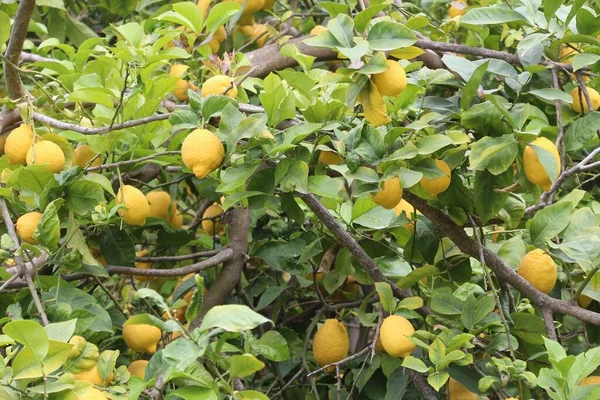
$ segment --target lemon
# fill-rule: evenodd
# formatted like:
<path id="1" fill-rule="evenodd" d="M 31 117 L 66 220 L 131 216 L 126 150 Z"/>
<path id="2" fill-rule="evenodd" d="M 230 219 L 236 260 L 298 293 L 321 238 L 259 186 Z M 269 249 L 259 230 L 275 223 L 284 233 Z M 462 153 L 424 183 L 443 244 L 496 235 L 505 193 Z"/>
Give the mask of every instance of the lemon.
<path id="1" fill-rule="evenodd" d="M 128 319 L 123 326 L 123 338 L 127 346 L 132 350 L 136 352 L 154 354 L 156 351 L 157 345 L 161 338 L 161 330 L 155 326 L 144 324 L 131 324 Z"/>
<path id="2" fill-rule="evenodd" d="M 208 43 L 209 46 L 212 54 L 216 54 L 219 52 L 220 46 L 220 42 L 213 38 Z"/>
<path id="3" fill-rule="evenodd" d="M 342 164 L 343 160 L 340 156 L 333 152 L 329 151 L 321 151 L 318 158 L 318 162 L 325 165 L 337 165 Z"/>
<path id="4" fill-rule="evenodd" d="M 117 202 L 122 204 L 126 207 L 118 209 L 118 215 L 122 217 L 127 224 L 139 226 L 143 226 L 145 223 L 149 213 L 149 205 L 147 199 L 141 191 L 130 185 L 125 185 L 117 192 Z"/>
<path id="5" fill-rule="evenodd" d="M 454 0 L 451 4 L 448 10 L 448 14 L 450 18 L 455 18 L 453 17 L 461 16 L 466 14 L 466 8 L 467 4 L 466 0 Z M 458 7 L 455 5 L 457 3 Z"/>
<path id="6" fill-rule="evenodd" d="M 448 388 L 449 400 L 477 400 L 477 395 L 469 390 L 463 385 L 459 382 L 450 377 L 448 384 Z"/>
<path id="7" fill-rule="evenodd" d="M 177 204 L 174 200 L 171 204 L 169 223 L 173 229 L 180 229 L 183 225 L 183 217 L 177 206 Z"/>
<path id="8" fill-rule="evenodd" d="M 253 16 L 251 15 L 242 15 L 238 21 L 237 25 L 238 24 L 240 26 L 250 25 L 254 25 L 255 24 L 255 20 Z"/>
<path id="9" fill-rule="evenodd" d="M 211 236 L 215 234 L 222 235 L 223 233 L 223 225 L 216 221 L 219 219 L 209 219 L 220 216 L 223 212 L 223 208 L 215 202 L 214 204 L 207 208 L 203 215 L 202 228 L 207 234 Z M 217 223 L 215 230 L 215 221 Z"/>
<path id="10" fill-rule="evenodd" d="M 215 134 L 205 129 L 196 129 L 187 136 L 183 142 L 181 152 L 183 163 L 190 169 L 192 169 L 197 178 L 202 179 L 209 175 L 213 171 L 217 169 L 222 163 L 224 155 L 224 148 L 222 144 Z"/>
<path id="11" fill-rule="evenodd" d="M 169 219 L 169 208 L 171 204 L 171 197 L 168 192 L 162 191 L 151 191 L 145 195 L 149 205 L 149 217 L 160 218 L 167 220 Z"/>
<path id="12" fill-rule="evenodd" d="M 206 97 L 210 95 L 225 95 L 229 97 L 236 98 L 238 90 L 233 81 L 230 77 L 223 75 L 216 75 L 206 80 L 202 86 L 202 90 L 201 91 L 202 97 Z M 224 94 L 225 90 L 230 88 L 226 94 Z"/>
<path id="13" fill-rule="evenodd" d="M 546 191 L 547 191 L 551 188 L 552 182 L 546 170 L 540 161 L 536 152 L 532 145 L 540 148 L 552 154 L 556 163 L 556 171 L 560 173 L 561 165 L 560 156 L 554 144 L 549 140 L 543 137 L 541 137 L 531 142 L 525 149 L 523 157 L 523 164 L 527 180 Z"/>
<path id="14" fill-rule="evenodd" d="M 205 21 L 210 7 L 211 1 L 212 0 L 198 0 L 197 3 L 198 8 L 200 9 L 203 16 L 203 18 Z"/>
<path id="15" fill-rule="evenodd" d="M 183 297 L 183 301 L 184 299 L 186 301 L 188 305 L 181 307 L 177 308 L 176 311 L 176 318 L 181 322 L 185 321 L 185 314 L 187 310 L 188 306 L 191 303 L 194 293 L 193 289 L 192 291 L 188 291 Z"/>
<path id="16" fill-rule="evenodd" d="M 325 31 L 327 31 L 327 27 L 321 25 L 317 25 L 313 27 L 309 33 L 309 35 L 317 35 Z"/>
<path id="17" fill-rule="evenodd" d="M 582 90 L 579 89 L 579 87 L 575 87 L 570 93 L 573 101 L 570 105 L 571 109 L 576 112 L 586 114 L 589 110 L 588 105 Z M 592 106 L 593 110 L 598 110 L 600 107 L 600 94 L 596 90 L 592 88 L 586 87 Z"/>
<path id="18" fill-rule="evenodd" d="M 43 214 L 38 212 L 30 212 L 25 214 L 18 218 L 16 225 L 16 231 L 20 239 L 27 243 L 32 244 L 37 244 L 40 242 L 38 240 L 33 238 L 33 236 L 37 228 L 37 227 L 43 216 Z"/>
<path id="19" fill-rule="evenodd" d="M 380 334 L 381 342 L 386 352 L 393 357 L 406 357 L 410 355 L 416 346 L 409 338 L 414 334 L 415 330 L 411 323 L 404 317 L 397 315 L 391 315 L 384 320 L 380 329 Z"/>
<path id="20" fill-rule="evenodd" d="M 246 25 L 239 27 L 239 31 L 246 36 L 250 37 L 250 40 L 254 40 L 258 47 L 263 47 L 268 37 L 268 30 L 264 24 L 255 24 L 253 25 Z"/>
<path id="21" fill-rule="evenodd" d="M 128 366 L 128 370 L 130 374 L 144 380 L 145 376 L 145 372 L 149 362 L 146 360 L 137 360 L 133 362 Z"/>
<path id="22" fill-rule="evenodd" d="M 14 129 L 7 137 L 4 147 L 4 151 L 11 165 L 26 164 L 26 157 L 29 150 L 32 146 L 34 138 L 32 127 L 26 124 L 21 124 L 18 128 Z"/>
<path id="23" fill-rule="evenodd" d="M 78 398 L 84 398 L 87 400 L 106 400 L 108 399 L 101 390 L 98 389 L 93 387 L 91 387 L 87 389 L 83 395 Z"/>
<path id="24" fill-rule="evenodd" d="M 600 384 L 600 376 L 588 376 L 581 381 L 580 386 L 587 386 L 596 385 Z"/>
<path id="25" fill-rule="evenodd" d="M 349 352 L 349 339 L 347 331 L 344 325 L 338 319 L 327 319 L 315 334 L 313 342 L 313 355 L 315 360 L 319 365 L 324 366 L 341 360 L 347 357 Z"/>
<path id="26" fill-rule="evenodd" d="M 593 299 L 588 296 L 582 294 L 578 296 L 577 301 L 578 305 L 583 308 L 586 308 L 592 303 Z"/>
<path id="27" fill-rule="evenodd" d="M 89 343 L 82 337 L 74 334 L 68 342 L 73 346 L 70 351 L 65 365 L 68 365 L 69 372 L 76 373 L 87 371 L 91 369 L 95 366 L 99 356 L 97 346 L 91 343 Z"/>
<path id="28" fill-rule="evenodd" d="M 223 42 L 226 38 L 226 31 L 224 27 L 225 26 L 221 26 L 214 32 L 213 37 L 213 39 L 215 39 L 219 42 Z"/>
<path id="29" fill-rule="evenodd" d="M 99 386 L 108 386 L 113 379 L 115 375 L 111 373 L 104 382 L 101 377 L 98 369 L 96 363 L 92 368 L 88 370 L 75 375 L 74 374 L 74 379 L 79 380 L 85 381 Z"/>
<path id="30" fill-rule="evenodd" d="M 147 262 L 135 262 L 135 268 L 142 269 L 147 269 L 151 268 L 151 263 Z M 157 277 L 153 276 L 134 275 L 135 279 L 138 281 L 150 281 L 155 279 Z M 148 252 L 147 248 L 142 250 L 136 253 L 136 257 L 143 257 L 147 256 Z"/>
<path id="31" fill-rule="evenodd" d="M 526 254 L 520 263 L 518 270 L 518 274 L 526 280 L 533 286 L 542 292 L 547 294 L 554 288 L 557 278 L 557 268 L 552 258 L 543 251 L 539 249 L 535 249 Z"/>
<path id="32" fill-rule="evenodd" d="M 431 196 L 434 197 L 443 192 L 446 191 L 449 186 L 451 181 L 450 177 L 451 175 L 451 171 L 447 163 L 442 160 L 436 159 L 435 163 L 438 169 L 443 170 L 444 176 L 436 179 L 430 180 L 423 177 L 420 182 L 421 187 Z"/>
<path id="33" fill-rule="evenodd" d="M 395 177 L 384 181 L 383 185 L 383 189 L 379 190 L 375 196 L 373 197 L 373 201 L 377 204 L 387 209 L 393 209 L 401 200 L 403 191 L 401 185 L 399 177 Z"/>
<path id="34" fill-rule="evenodd" d="M 188 89 L 188 83 L 185 79 L 180 79 L 176 82 L 176 86 L 172 93 L 178 100 L 183 101 L 187 101 L 189 98 L 187 91 Z M 169 73 L 170 75 L 179 77 L 183 76 L 186 72 L 188 68 L 186 65 L 180 64 L 176 64 L 171 66 Z"/>
<path id="35" fill-rule="evenodd" d="M 381 95 L 396 97 L 407 87 L 407 80 L 404 68 L 397 61 L 391 60 L 387 60 L 388 69 L 380 73 L 372 75 L 372 81 Z"/>
<path id="36" fill-rule="evenodd" d="M 407 218 L 412 221 L 415 215 L 415 208 L 409 203 L 403 199 L 394 207 L 395 214 L 399 216 L 404 213 Z M 412 233 L 414 230 L 414 225 L 411 221 L 404 224 L 404 227 Z M 417 210 L 416 213 L 418 215 L 420 214 Z"/>
<path id="37" fill-rule="evenodd" d="M 379 353 L 385 353 L 385 349 L 382 344 L 381 341 L 381 337 L 379 336 L 376 342 L 375 349 L 376 352 Z"/>
<path id="38" fill-rule="evenodd" d="M 75 156 L 72 163 L 74 166 L 87 167 L 89 162 L 98 155 L 98 154 L 93 151 L 89 145 L 79 145 L 74 151 Z M 96 157 L 90 165 L 91 167 L 98 166 L 102 163 L 100 157 Z"/>
<path id="39" fill-rule="evenodd" d="M 266 0 L 236 0 L 243 8 L 243 15 L 246 16 L 253 14 L 263 8 L 265 1 Z M 226 1 L 232 1 L 230 0 L 223 0 Z"/>
<path id="40" fill-rule="evenodd" d="M 7 135 L 0 135 L 0 156 L 5 154 L 4 151 L 4 149 L 6 141 Z"/>
<path id="41" fill-rule="evenodd" d="M 26 156 L 26 161 L 27 165 L 42 165 L 44 170 L 54 173 L 60 172 L 65 167 L 65 156 L 61 148 L 53 142 L 49 141 L 42 141 L 35 144 L 31 147 L 29 149 Z"/>
<path id="42" fill-rule="evenodd" d="M 577 46 L 573 44 L 568 44 L 570 45 L 562 46 L 560 47 L 559 56 L 559 61 L 565 63 L 571 64 L 573 56 L 580 52 L 574 47 L 578 47 Z"/>
<path id="43" fill-rule="evenodd" d="M 266 10 L 271 10 L 273 8 L 275 1 L 276 0 L 265 0 L 264 2 L 263 9 Z"/>

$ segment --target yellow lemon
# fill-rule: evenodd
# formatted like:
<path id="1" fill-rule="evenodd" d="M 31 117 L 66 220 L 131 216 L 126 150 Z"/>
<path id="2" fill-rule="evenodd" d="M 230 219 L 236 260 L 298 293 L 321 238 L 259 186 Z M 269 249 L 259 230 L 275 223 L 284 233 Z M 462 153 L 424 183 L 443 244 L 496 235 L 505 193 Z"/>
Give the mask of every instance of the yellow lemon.
<path id="1" fill-rule="evenodd" d="M 200 9 L 203 16 L 204 21 L 205 20 L 208 14 L 209 8 L 210 8 L 211 0 L 198 0 L 197 3 L 198 8 Z"/>
<path id="2" fill-rule="evenodd" d="M 181 152 L 183 162 L 187 168 L 192 169 L 197 178 L 203 179 L 220 166 L 224 157 L 224 148 L 221 142 L 214 133 L 205 129 L 196 129 L 187 136 L 183 142 Z"/>
<path id="3" fill-rule="evenodd" d="M 408 219 L 412 221 L 415 215 L 415 208 L 405 200 L 403 198 L 394 208 L 396 215 L 400 216 L 403 212 Z M 411 221 L 404 224 L 404 227 L 412 233 L 414 230 L 414 225 Z M 421 213 L 416 210 L 416 214 L 418 215 Z"/>
<path id="4" fill-rule="evenodd" d="M 239 27 L 239 31 L 246 36 L 247 36 L 252 40 L 256 40 L 257 47 L 262 47 L 268 37 L 268 30 L 264 24 L 255 24 L 253 25 L 245 25 Z"/>
<path id="5" fill-rule="evenodd" d="M 145 371 L 147 367 L 149 362 L 146 360 L 137 360 L 133 362 L 128 366 L 128 370 L 130 374 L 144 380 L 145 376 Z"/>
<path id="6" fill-rule="evenodd" d="M 243 15 L 246 16 L 253 14 L 263 8 L 265 1 L 266 0 L 234 0 L 237 1 L 243 8 Z M 232 1 L 230 0 L 223 0 L 226 1 Z"/>
<path id="7" fill-rule="evenodd" d="M 407 80 L 404 68 L 396 60 L 387 60 L 388 69 L 386 71 L 372 75 L 372 81 L 381 95 L 396 97 L 407 87 Z"/>
<path id="8" fill-rule="evenodd" d="M 124 205 L 126 207 L 118 209 L 118 215 L 121 216 L 126 223 L 131 225 L 144 226 L 149 213 L 149 205 L 147 200 L 143 193 L 138 189 L 130 185 L 125 185 L 117 192 L 117 202 Z"/>
<path id="9" fill-rule="evenodd" d="M 450 377 L 448 384 L 448 388 L 449 400 L 477 400 L 477 395 L 469 390 L 463 385 L 459 382 Z"/>
<path id="10" fill-rule="evenodd" d="M 550 189 L 552 182 L 546 170 L 539 159 L 535 149 L 532 146 L 538 147 L 550 153 L 554 157 L 556 164 L 556 171 L 560 174 L 561 165 L 560 156 L 554 144 L 549 140 L 543 137 L 540 137 L 529 144 L 524 150 L 523 161 L 524 168 L 527 180 L 546 191 Z"/>
<path id="11" fill-rule="evenodd" d="M 185 321 L 185 314 L 187 310 L 188 306 L 191 302 L 194 294 L 194 290 L 190 290 L 183 296 L 183 300 L 185 300 L 186 301 L 188 305 L 181 307 L 177 308 L 176 311 L 176 318 L 181 322 Z"/>
<path id="12" fill-rule="evenodd" d="M 381 337 L 379 336 L 376 342 L 375 349 L 376 352 L 379 353 L 385 353 L 385 349 L 382 344 L 381 341 Z"/>
<path id="13" fill-rule="evenodd" d="M 34 138 L 32 127 L 26 124 L 21 124 L 18 128 L 14 129 L 8 136 L 4 145 L 4 151 L 11 165 L 26 164 L 26 157 L 29 150 L 32 146 Z"/>
<path id="14" fill-rule="evenodd" d="M 135 262 L 135 268 L 140 269 L 147 269 L 151 268 L 151 263 L 147 262 Z M 134 275 L 135 279 L 138 281 L 150 281 L 155 279 L 157 277 L 153 276 Z M 148 252 L 147 248 L 142 250 L 136 253 L 136 257 L 143 257 L 147 256 Z"/>
<path id="15" fill-rule="evenodd" d="M 271 10 L 273 8 L 275 1 L 276 0 L 265 0 L 264 2 L 263 9 L 266 10 Z"/>
<path id="16" fill-rule="evenodd" d="M 325 31 L 327 31 L 327 27 L 321 25 L 317 25 L 313 27 L 309 33 L 309 35 L 317 35 Z"/>
<path id="17" fill-rule="evenodd" d="M 333 152 L 329 151 L 321 151 L 318 158 L 318 162 L 325 165 L 338 165 L 342 163 L 343 159 L 337 154 Z"/>
<path id="18" fill-rule="evenodd" d="M 202 228 L 207 234 L 211 236 L 215 234 L 222 235 L 223 233 L 223 225 L 217 221 L 219 220 L 216 217 L 220 216 L 223 212 L 223 208 L 215 202 L 214 204 L 207 208 L 203 215 Z M 215 227 L 215 221 L 216 223 L 216 230 Z"/>
<path id="19" fill-rule="evenodd" d="M 216 54 L 219 52 L 220 46 L 220 42 L 213 38 L 208 43 L 209 46 L 211 50 L 212 54 Z"/>
<path id="20" fill-rule="evenodd" d="M 406 357 L 410 355 L 416 346 L 409 338 L 414 334 L 415 330 L 411 323 L 404 317 L 397 315 L 391 315 L 384 320 L 380 329 L 380 338 L 383 347 L 388 354 L 394 357 Z"/>
<path id="21" fill-rule="evenodd" d="M 576 49 L 577 46 L 573 44 L 568 44 L 570 45 L 562 46 L 560 47 L 559 56 L 559 61 L 570 64 L 572 63 L 572 59 L 575 54 L 579 53 L 579 50 Z"/>
<path id="22" fill-rule="evenodd" d="M 542 292 L 547 294 L 554 288 L 557 278 L 557 268 L 552 258 L 543 251 L 539 249 L 535 249 L 526 254 L 520 263 L 518 270 L 518 274 L 526 280 L 533 286 Z"/>
<path id="23" fill-rule="evenodd" d="M 168 192 L 162 191 L 151 191 L 145 195 L 149 205 L 149 217 L 160 218 L 167 220 L 169 219 L 169 208 L 171 204 L 171 197 Z"/>
<path id="24" fill-rule="evenodd" d="M 173 229 L 180 229 L 183 225 L 183 217 L 177 206 L 177 204 L 174 200 L 171 204 L 169 223 Z"/>
<path id="25" fill-rule="evenodd" d="M 75 156 L 72 163 L 75 166 L 86 167 L 91 160 L 98 155 L 98 154 L 93 151 L 89 145 L 79 145 L 74 151 Z M 101 158 L 97 157 L 90 165 L 92 167 L 101 165 Z"/>
<path id="26" fill-rule="evenodd" d="M 161 330 L 155 326 L 144 324 L 131 324 L 128 319 L 123 326 L 123 338 L 128 348 L 136 352 L 152 354 L 156 352 L 157 345 L 161 338 Z"/>
<path id="27" fill-rule="evenodd" d="M 387 209 L 393 209 L 399 203 L 402 198 L 403 191 L 401 185 L 399 177 L 394 177 L 383 182 L 383 189 L 380 189 L 377 193 L 373 198 L 373 201 L 377 204 Z"/>
<path id="28" fill-rule="evenodd" d="M 421 186 L 430 196 L 435 197 L 439 194 L 447 190 L 450 184 L 451 180 L 451 171 L 447 163 L 442 160 L 436 159 L 435 162 L 437 168 L 444 172 L 444 176 L 436 179 L 431 180 L 424 178 L 421 179 L 420 184 Z"/>
<path id="29" fill-rule="evenodd" d="M 26 157 L 26 161 L 27 165 L 40 165 L 44 167 L 44 170 L 54 173 L 60 172 L 65 167 L 65 156 L 61 148 L 53 142 L 49 141 L 42 141 L 33 145 L 28 151 Z"/>
<path id="30" fill-rule="evenodd" d="M 233 82 L 232 78 L 224 75 L 217 75 L 212 77 L 205 81 L 202 87 L 201 91 L 202 97 L 206 97 L 210 95 L 224 95 L 232 98 L 236 98 L 238 92 L 237 88 Z M 225 94 L 223 93 L 229 88 L 230 88 Z"/>
<path id="31" fill-rule="evenodd" d="M 40 242 L 38 240 L 33 238 L 33 236 L 37 228 L 37 227 L 43 216 L 43 214 L 38 212 L 30 212 L 25 214 L 18 218 L 16 225 L 16 231 L 20 239 L 27 243 L 32 244 L 37 244 Z"/>
<path id="32" fill-rule="evenodd" d="M 578 305 L 583 308 L 586 308 L 592 303 L 593 299 L 588 296 L 581 294 L 583 295 L 579 295 L 577 299 Z"/>
<path id="33" fill-rule="evenodd" d="M 575 87 L 570 93 L 573 101 L 570 105 L 571 109 L 576 112 L 586 114 L 589 110 L 588 105 L 582 90 L 581 91 L 579 87 Z M 600 107 L 600 94 L 596 90 L 592 88 L 586 87 L 592 106 L 593 110 L 598 110 Z"/>
<path id="34" fill-rule="evenodd" d="M 221 26 L 214 32 L 213 37 L 213 39 L 215 39 L 219 42 L 223 42 L 226 38 L 226 31 L 224 27 L 225 26 Z"/>
<path id="35" fill-rule="evenodd" d="M 315 334 L 313 342 L 313 355 L 315 360 L 319 365 L 324 366 L 341 360 L 347 357 L 349 352 L 349 338 L 345 327 L 338 319 L 327 319 Z"/>
<path id="36" fill-rule="evenodd" d="M 451 4 L 448 10 L 448 14 L 450 18 L 455 18 L 453 17 L 461 16 L 466 14 L 466 10 L 467 4 L 466 0 L 454 0 Z"/>
<path id="37" fill-rule="evenodd" d="M 96 364 L 89 370 L 85 371 L 78 374 L 74 375 L 74 379 L 79 380 L 85 381 L 99 386 L 108 386 L 113 379 L 115 375 L 111 373 L 103 382 Z"/>
<path id="38" fill-rule="evenodd" d="M 600 376 L 588 376 L 581 381 L 580 386 L 587 386 L 596 385 L 600 384 Z"/>
<path id="39" fill-rule="evenodd" d="M 185 79 L 181 79 L 177 81 L 176 86 L 172 93 L 178 100 L 183 101 L 187 101 L 189 98 L 187 91 L 188 89 L 188 83 Z M 176 64 L 171 66 L 169 73 L 171 75 L 180 77 L 184 75 L 188 69 L 187 65 L 180 64 Z"/>

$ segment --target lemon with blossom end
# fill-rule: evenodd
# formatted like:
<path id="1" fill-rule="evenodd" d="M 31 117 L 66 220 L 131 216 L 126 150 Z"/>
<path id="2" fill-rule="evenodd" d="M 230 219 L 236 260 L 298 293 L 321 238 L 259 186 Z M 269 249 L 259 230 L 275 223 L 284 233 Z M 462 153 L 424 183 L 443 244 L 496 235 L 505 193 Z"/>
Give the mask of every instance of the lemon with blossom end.
<path id="1" fill-rule="evenodd" d="M 149 205 L 147 200 L 143 193 L 138 189 L 130 185 L 124 185 L 117 193 L 117 202 L 124 205 L 126 207 L 118 209 L 118 215 L 122 217 L 126 224 L 138 226 L 144 226 L 149 213 Z"/>
<path id="2" fill-rule="evenodd" d="M 402 197 L 403 191 L 399 177 L 394 177 L 383 182 L 383 189 L 380 189 L 377 193 L 373 198 L 373 201 L 377 204 L 387 209 L 392 209 L 401 201 Z"/>
<path id="3" fill-rule="evenodd" d="M 39 240 L 32 238 L 44 214 L 37 212 L 30 212 L 25 214 L 18 218 L 16 225 L 16 232 L 20 239 L 27 243 L 32 244 L 38 244 Z"/>
<path id="4" fill-rule="evenodd" d="M 224 157 L 224 148 L 221 142 L 214 133 L 205 129 L 196 129 L 185 138 L 182 145 L 181 154 L 185 166 L 193 171 L 197 178 L 203 179 L 220 166 Z"/>

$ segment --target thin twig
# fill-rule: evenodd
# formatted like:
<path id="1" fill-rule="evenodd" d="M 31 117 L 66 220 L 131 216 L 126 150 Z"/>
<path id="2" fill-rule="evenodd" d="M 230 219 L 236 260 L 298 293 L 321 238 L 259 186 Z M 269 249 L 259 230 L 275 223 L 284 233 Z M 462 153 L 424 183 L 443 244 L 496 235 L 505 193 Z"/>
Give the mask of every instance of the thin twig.
<path id="1" fill-rule="evenodd" d="M 205 257 L 211 257 L 216 255 L 229 247 L 223 247 L 218 249 L 200 252 L 193 253 L 184 255 L 174 256 L 166 256 L 144 257 L 136 257 L 136 261 L 143 262 L 169 262 L 182 261 L 196 258 Z"/>
<path id="2" fill-rule="evenodd" d="M 127 160 L 118 162 L 105 164 L 87 168 L 84 170 L 87 172 L 91 172 L 105 169 L 121 167 L 121 166 L 130 165 L 149 160 L 163 156 L 172 155 L 179 155 L 182 153 L 179 151 L 164 151 L 166 152 L 157 153 L 136 159 Z"/>

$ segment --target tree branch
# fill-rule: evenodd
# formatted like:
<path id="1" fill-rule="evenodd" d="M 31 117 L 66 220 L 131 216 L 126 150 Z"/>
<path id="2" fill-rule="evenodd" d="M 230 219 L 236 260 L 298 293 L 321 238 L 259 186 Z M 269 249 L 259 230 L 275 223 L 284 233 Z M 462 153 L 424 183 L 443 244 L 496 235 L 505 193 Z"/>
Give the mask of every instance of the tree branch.
<path id="1" fill-rule="evenodd" d="M 156 114 L 138 119 L 128 121 L 111 126 L 97 127 L 86 127 L 76 124 L 63 122 L 47 116 L 38 112 L 34 112 L 33 117 L 37 121 L 51 126 L 60 129 L 73 131 L 87 135 L 91 135 L 108 133 L 112 131 L 120 130 L 146 124 L 153 122 L 165 120 L 169 118 L 170 114 Z"/>
<path id="2" fill-rule="evenodd" d="M 164 151 L 166 152 L 157 153 L 136 159 L 126 160 L 113 163 L 106 164 L 100 165 L 93 167 L 89 167 L 84 170 L 87 172 L 91 172 L 111 168 L 122 167 L 120 166 L 130 165 L 149 160 L 163 156 L 172 155 L 179 155 L 182 153 L 179 151 Z"/>
<path id="3" fill-rule="evenodd" d="M 18 64 L 23 49 L 23 45 L 27 35 L 28 27 L 31 17 L 35 7 L 35 0 L 20 0 L 18 8 L 13 23 L 13 25 L 6 51 L 5 56 L 8 62 L 4 62 L 4 76 L 6 86 L 10 99 L 14 101 L 26 97 L 28 94 L 24 87 L 20 77 L 18 69 L 14 66 Z"/>
<path id="4" fill-rule="evenodd" d="M 196 258 L 205 257 L 210 257 L 214 256 L 218 254 L 228 248 L 226 247 L 218 249 L 200 252 L 193 253 L 184 255 L 174 256 L 166 256 L 144 257 L 136 257 L 136 261 L 143 262 L 174 262 L 188 260 Z"/>

